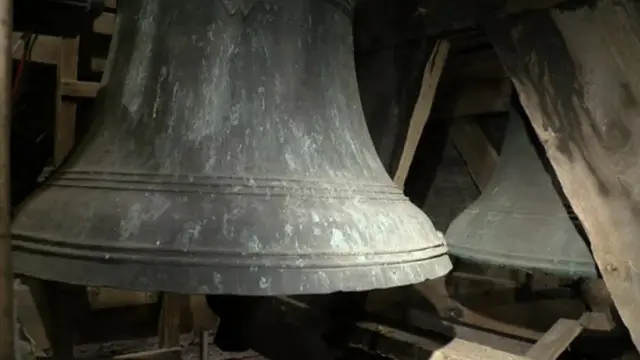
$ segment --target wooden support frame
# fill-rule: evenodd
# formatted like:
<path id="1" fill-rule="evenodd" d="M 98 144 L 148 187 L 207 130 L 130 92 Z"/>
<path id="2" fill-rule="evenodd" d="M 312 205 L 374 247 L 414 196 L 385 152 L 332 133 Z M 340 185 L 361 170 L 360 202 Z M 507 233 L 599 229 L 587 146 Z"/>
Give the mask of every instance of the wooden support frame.
<path id="1" fill-rule="evenodd" d="M 399 187 L 403 188 L 412 162 L 425 125 L 429 117 L 438 84 L 444 68 L 450 47 L 449 41 L 443 40 L 438 40 L 434 46 L 430 57 L 425 67 L 421 88 L 410 122 L 405 142 L 398 167 L 394 176 L 394 181 Z"/>
<path id="2" fill-rule="evenodd" d="M 183 295 L 171 293 L 163 293 L 161 301 L 162 306 L 160 315 L 158 331 L 159 341 L 159 346 L 162 348 L 170 348 L 180 346 L 180 325 L 183 306 L 188 299 L 188 295 Z"/>
<path id="3" fill-rule="evenodd" d="M 467 166 L 469 173 L 480 190 L 484 189 L 490 180 L 498 161 L 498 155 L 478 125 L 473 122 L 471 118 L 459 118 L 453 120 L 449 130 L 449 135 L 454 144 Z"/>
<path id="4" fill-rule="evenodd" d="M 369 27 L 367 36 L 357 36 L 357 38 L 364 38 L 368 40 L 356 43 L 356 50 L 365 52 L 383 49 L 408 40 L 428 36 L 437 36 L 444 33 L 459 32 L 477 25 L 494 21 L 526 11 L 560 6 L 570 1 L 564 0 L 543 0 L 533 1 L 511 0 L 485 0 L 481 2 L 470 2 L 463 0 L 451 0 L 447 1 L 435 0 L 420 0 L 401 7 L 389 7 L 385 1 L 372 2 L 372 6 L 377 6 L 379 11 L 371 11 L 380 15 L 363 20 L 376 25 Z M 455 9 L 464 9 L 464 11 L 452 11 Z"/>
<path id="5" fill-rule="evenodd" d="M 637 347 L 640 347 L 640 222 L 640 148 L 638 144 L 640 133 L 637 120 L 640 103 L 640 65 L 637 60 L 640 56 L 640 15 L 635 0 L 601 0 L 584 7 L 542 11 L 492 23 L 487 29 L 491 39 L 514 82 L 524 108 L 545 149 L 565 192 L 589 237 L 593 254 L 617 308 Z"/>
<path id="6" fill-rule="evenodd" d="M 72 80 L 73 81 L 77 80 L 78 70 L 78 58 L 79 38 L 75 38 L 61 39 L 61 46 L 57 65 L 56 112 L 55 123 L 53 165 L 56 167 L 62 163 L 75 144 L 76 106 L 75 102 L 64 99 L 62 90 L 64 81 Z"/>
<path id="7" fill-rule="evenodd" d="M 455 337 L 447 343 L 438 342 L 402 330 L 379 324 L 367 322 L 359 323 L 356 334 L 356 343 L 373 344 L 374 348 L 369 350 L 385 353 L 385 351 L 394 353 L 400 360 L 411 360 L 416 358 L 434 360 L 556 360 L 564 352 L 583 329 L 582 318 L 579 320 L 559 319 L 553 327 L 522 355 L 511 353 L 464 340 Z M 522 343 L 517 343 L 512 340 L 509 346 L 518 349 L 522 348 Z M 494 334 L 481 334 L 486 338 L 492 338 L 497 341 Z M 468 331 L 480 332 L 476 330 L 464 329 Z M 587 312 L 583 318 L 588 317 Z"/>

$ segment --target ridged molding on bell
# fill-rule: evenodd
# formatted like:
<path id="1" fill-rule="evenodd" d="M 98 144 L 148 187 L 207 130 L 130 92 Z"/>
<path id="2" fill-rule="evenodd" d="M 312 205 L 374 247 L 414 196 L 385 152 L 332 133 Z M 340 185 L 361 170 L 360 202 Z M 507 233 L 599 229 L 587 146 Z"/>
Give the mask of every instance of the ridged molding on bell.
<path id="1" fill-rule="evenodd" d="M 391 287 L 415 283 L 446 274 L 451 268 L 444 242 L 424 213 L 409 202 L 388 176 L 375 151 L 362 113 L 355 73 L 351 20 L 338 7 L 323 0 L 279 1 L 275 8 L 254 5 L 244 21 L 231 21 L 219 1 L 126 0 L 118 10 L 119 24 L 107 65 L 114 69 L 102 94 L 93 127 L 71 157 L 19 211 L 12 226 L 15 272 L 68 283 L 146 291 L 248 295 L 314 294 Z"/>
<path id="2" fill-rule="evenodd" d="M 235 15 L 239 11 L 245 16 L 247 16 L 255 5 L 258 3 L 263 6 L 267 9 L 271 9 L 271 7 L 276 5 L 275 0 L 220 0 L 223 4 L 230 15 Z"/>

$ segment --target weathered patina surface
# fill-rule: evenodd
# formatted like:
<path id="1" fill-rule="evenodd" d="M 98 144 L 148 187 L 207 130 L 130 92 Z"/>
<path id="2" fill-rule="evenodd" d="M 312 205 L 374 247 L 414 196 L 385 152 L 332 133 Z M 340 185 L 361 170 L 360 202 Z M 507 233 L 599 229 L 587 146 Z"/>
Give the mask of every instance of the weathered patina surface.
<path id="1" fill-rule="evenodd" d="M 18 272 L 40 278 L 77 284 L 147 291 L 249 295 L 310 294 L 368 290 L 416 283 L 446 274 L 451 266 L 443 239 L 423 212 L 410 203 L 385 172 L 369 135 L 360 102 L 354 63 L 350 2 L 320 0 L 208 1 L 183 3 L 137 0 L 122 2 L 107 68 L 108 82 L 98 100 L 100 106 L 93 127 L 66 164 L 18 212 L 14 226 L 13 250 Z"/>

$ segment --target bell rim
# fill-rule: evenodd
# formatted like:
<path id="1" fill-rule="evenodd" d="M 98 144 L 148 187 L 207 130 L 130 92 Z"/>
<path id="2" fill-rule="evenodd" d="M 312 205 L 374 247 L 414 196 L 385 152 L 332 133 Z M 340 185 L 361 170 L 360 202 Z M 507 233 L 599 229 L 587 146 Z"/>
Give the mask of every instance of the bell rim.
<path id="1" fill-rule="evenodd" d="M 452 268 L 451 260 L 446 253 L 438 253 L 427 259 L 421 259 L 408 263 L 391 264 L 383 267 L 376 264 L 349 268 L 317 269 L 319 268 L 273 269 L 258 271 L 254 268 L 246 267 L 232 269 L 227 266 L 168 266 L 164 264 L 150 264 L 143 266 L 126 262 L 105 261 L 101 262 L 69 259 L 13 250 L 14 271 L 19 274 L 45 280 L 58 281 L 76 285 L 105 287 L 133 291 L 159 291 L 192 294 L 262 296 L 328 294 L 338 292 L 355 292 L 389 288 L 414 284 L 446 275 Z"/>
<path id="2" fill-rule="evenodd" d="M 550 274 L 555 274 L 575 278 L 598 278 L 598 271 L 594 261 L 573 260 L 563 259 L 553 259 L 553 262 L 548 258 L 536 257 L 529 254 L 515 254 L 511 252 L 484 251 L 481 249 L 463 246 L 448 244 L 449 254 L 453 257 L 484 264 L 492 264 L 510 268 L 521 269 L 524 271 L 539 271 Z"/>

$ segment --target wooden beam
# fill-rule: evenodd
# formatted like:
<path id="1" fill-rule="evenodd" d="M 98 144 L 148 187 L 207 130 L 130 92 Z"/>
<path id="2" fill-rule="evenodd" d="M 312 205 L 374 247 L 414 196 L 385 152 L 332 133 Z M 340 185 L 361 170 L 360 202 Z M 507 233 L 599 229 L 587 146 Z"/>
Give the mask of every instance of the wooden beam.
<path id="1" fill-rule="evenodd" d="M 91 58 L 91 70 L 95 72 L 103 72 L 106 66 L 106 59 L 102 58 Z"/>
<path id="2" fill-rule="evenodd" d="M 532 13 L 517 17 L 494 22 L 487 27 L 489 36 L 512 77 L 524 108 L 549 157 L 564 191 L 581 221 L 590 240 L 593 254 L 617 308 L 637 347 L 640 345 L 640 205 L 640 128 L 637 121 L 640 110 L 640 37 L 640 15 L 634 0 L 602 0 L 585 7 Z"/>
<path id="3" fill-rule="evenodd" d="M 182 349 L 179 347 L 175 347 L 171 348 L 164 348 L 135 353 L 115 356 L 108 359 L 115 360 L 178 360 L 182 359 Z"/>
<path id="4" fill-rule="evenodd" d="M 62 38 L 62 45 L 59 51 L 59 57 L 57 71 L 56 104 L 55 129 L 54 138 L 54 150 L 53 163 L 55 167 L 59 166 L 64 160 L 74 145 L 75 141 L 76 107 L 76 103 L 63 100 L 64 81 L 76 80 L 78 72 L 78 58 L 79 38 Z"/>
<path id="5" fill-rule="evenodd" d="M 185 295 L 170 293 L 162 293 L 162 306 L 159 323 L 159 340 L 161 348 L 170 348 L 180 346 L 180 324 L 182 316 L 182 312 L 183 306 L 188 299 Z"/>
<path id="6" fill-rule="evenodd" d="M 38 306 L 31 289 L 20 281 L 16 281 L 14 292 L 16 307 L 16 316 L 24 331 L 34 342 L 33 347 L 34 352 L 39 356 L 46 355 L 45 351 L 50 348 L 49 338 L 47 336 L 45 323 L 41 313 L 38 310 Z"/>
<path id="7" fill-rule="evenodd" d="M 441 80 L 444 85 L 465 83 L 469 83 L 470 81 L 504 79 L 509 77 L 494 50 L 490 48 L 491 49 L 483 50 L 471 53 L 467 53 L 459 54 L 455 56 L 451 56 L 447 64 L 447 69 L 444 73 Z"/>
<path id="8" fill-rule="evenodd" d="M 34 62 L 56 65 L 58 65 L 60 49 L 62 43 L 62 39 L 63 38 L 45 35 L 38 35 L 37 39 L 33 47 L 30 60 Z M 13 32 L 12 38 L 13 46 L 17 45 L 18 47 L 15 52 L 12 53 L 12 58 L 18 60 L 22 58 L 24 50 L 23 46 L 19 44 L 20 40 L 23 35 L 21 32 Z"/>
<path id="9" fill-rule="evenodd" d="M 38 311 L 48 342 L 51 346 L 51 350 L 56 358 L 72 358 L 76 332 L 78 330 L 77 326 L 81 317 L 87 313 L 90 308 L 87 300 L 85 288 L 81 286 L 68 284 L 25 277 L 23 279 L 28 287 Z"/>
<path id="10" fill-rule="evenodd" d="M 407 315 L 407 322 L 412 326 L 429 331 L 432 331 L 448 337 L 454 337 L 458 339 L 481 344 L 499 350 L 515 354 L 525 354 L 530 348 L 532 343 L 515 339 L 494 333 L 477 329 L 455 322 L 449 321 L 445 318 L 423 311 L 410 309 Z"/>
<path id="11" fill-rule="evenodd" d="M 465 163 L 471 176 L 479 189 L 483 190 L 490 180 L 498 160 L 498 155 L 478 125 L 468 118 L 454 119 L 449 130 L 449 135 Z"/>
<path id="12" fill-rule="evenodd" d="M 567 319 L 559 319 L 550 330 L 527 351 L 526 357 L 533 360 L 555 360 L 566 350 L 576 337 L 580 334 L 583 329 L 580 321 Z"/>
<path id="13" fill-rule="evenodd" d="M 191 295 L 189 298 L 189 311 L 190 309 L 193 324 L 193 328 L 195 331 L 210 330 L 215 330 L 219 323 L 219 318 L 212 312 L 207 303 L 205 295 Z"/>
<path id="14" fill-rule="evenodd" d="M 484 297 L 471 295 L 465 296 L 459 296 L 460 300 L 451 299 L 448 305 L 438 307 L 438 317 L 454 319 L 457 323 L 469 325 L 494 332 L 524 339 L 534 342 L 543 337 L 546 326 L 551 326 L 558 317 L 570 315 L 578 317 L 584 309 L 579 300 L 566 298 L 546 299 L 538 299 L 527 302 L 517 302 L 504 298 L 508 293 L 508 289 L 498 291 L 502 292 L 502 296 L 490 295 Z M 422 295 L 430 301 L 435 298 L 445 299 L 448 295 L 441 296 L 431 289 L 429 293 Z M 435 306 L 442 305 L 442 301 L 435 301 Z M 541 313 L 545 316 L 535 315 Z"/>
<path id="15" fill-rule="evenodd" d="M 88 300 L 92 310 L 127 307 L 130 306 L 139 306 L 158 303 L 159 297 L 158 293 L 152 292 L 146 292 L 126 291 L 117 289 L 94 287 L 88 287 L 87 292 Z"/>
<path id="16" fill-rule="evenodd" d="M 91 98 L 95 98 L 100 87 L 100 83 L 96 82 L 92 82 L 80 81 L 72 79 L 62 79 L 61 90 L 61 95 L 65 96 Z"/>
<path id="17" fill-rule="evenodd" d="M 487 0 L 470 2 L 463 0 L 421 0 L 413 2 L 409 2 L 401 6 L 397 6 L 396 2 L 378 1 L 370 1 L 363 7 L 371 7 L 370 12 L 373 16 L 367 16 L 357 20 L 364 25 L 356 29 L 356 52 L 369 52 L 378 51 L 412 39 L 428 36 L 435 36 L 446 33 L 453 33 L 487 23 L 528 10 L 543 9 L 551 7 L 559 7 L 567 3 L 571 3 L 571 0 L 540 0 L 536 1 L 518 0 Z"/>
<path id="18" fill-rule="evenodd" d="M 478 344 L 455 338 L 446 343 L 436 341 L 391 327 L 374 323 L 360 322 L 355 332 L 356 342 L 365 346 L 372 344 L 371 351 L 383 354 L 393 354 L 394 358 L 401 360 L 412 360 L 416 359 L 437 360 L 529 360 L 525 357 L 494 349 Z"/>
<path id="19" fill-rule="evenodd" d="M 433 116 L 441 118 L 444 117 L 461 117 L 503 112 L 507 112 L 509 110 L 512 91 L 513 88 L 511 82 L 508 78 L 498 78 L 494 79 L 490 79 L 471 81 L 461 84 L 457 84 L 448 88 L 439 99 L 443 99 L 433 108 Z"/>
<path id="20" fill-rule="evenodd" d="M 435 45 L 425 68 L 423 77 L 421 90 L 412 115 L 406 139 L 398 167 L 394 177 L 394 181 L 399 187 L 403 188 L 420 139 L 425 125 L 429 117 L 439 80 L 445 65 L 450 45 L 447 41 L 438 41 Z"/>
<path id="21" fill-rule="evenodd" d="M 93 31 L 98 34 L 111 35 L 113 34 L 115 28 L 116 16 L 115 14 L 107 13 L 105 12 L 100 15 L 94 20 L 93 27 Z"/>

